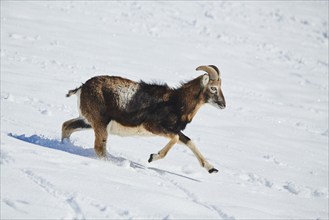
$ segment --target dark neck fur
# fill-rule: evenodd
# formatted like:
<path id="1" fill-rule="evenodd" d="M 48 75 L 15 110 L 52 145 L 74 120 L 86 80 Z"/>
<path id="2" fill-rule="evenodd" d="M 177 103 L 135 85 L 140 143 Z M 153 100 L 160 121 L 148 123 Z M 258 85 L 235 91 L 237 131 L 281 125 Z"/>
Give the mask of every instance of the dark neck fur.
<path id="1" fill-rule="evenodd" d="M 202 94 L 204 88 L 201 87 L 201 80 L 202 76 L 200 76 L 188 82 L 182 84 L 181 88 L 176 89 L 175 94 L 180 101 L 183 108 L 182 111 L 190 115 L 193 111 L 198 110 L 196 107 L 203 104 L 205 99 L 203 96 L 203 92 Z"/>

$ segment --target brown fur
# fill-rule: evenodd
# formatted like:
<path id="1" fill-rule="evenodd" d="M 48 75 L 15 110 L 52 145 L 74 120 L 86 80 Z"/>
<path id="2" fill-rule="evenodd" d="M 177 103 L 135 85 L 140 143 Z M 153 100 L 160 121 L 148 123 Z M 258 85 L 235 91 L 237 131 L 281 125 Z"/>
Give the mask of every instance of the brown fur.
<path id="1" fill-rule="evenodd" d="M 110 76 L 99 76 L 92 78 L 80 87 L 69 91 L 68 96 L 75 94 L 79 95 L 79 99 L 80 117 L 64 122 L 62 128 L 62 139 L 69 138 L 72 133 L 78 130 L 84 129 L 93 128 L 95 135 L 95 141 L 94 146 L 96 154 L 101 158 L 106 157 L 106 144 L 109 131 L 119 134 L 122 132 L 144 134 L 151 134 L 163 136 L 171 139 L 166 146 L 156 154 L 151 154 L 149 162 L 163 158 L 174 145 L 179 141 L 189 147 L 198 159 L 201 165 L 211 172 L 217 171 L 213 166 L 208 163 L 190 139 L 181 132 L 192 120 L 200 108 L 206 103 L 210 103 L 221 108 L 225 108 L 225 100 L 221 90 L 221 80 L 219 77 L 219 70 L 213 66 L 200 66 L 197 70 L 209 71 L 211 78 L 206 74 L 198 77 L 184 84 L 180 87 L 176 89 L 171 88 L 166 85 L 150 84 L 142 82 L 135 82 L 131 80 L 120 77 Z M 111 120 L 114 124 L 110 125 Z M 107 127 L 111 125 L 111 129 Z"/>

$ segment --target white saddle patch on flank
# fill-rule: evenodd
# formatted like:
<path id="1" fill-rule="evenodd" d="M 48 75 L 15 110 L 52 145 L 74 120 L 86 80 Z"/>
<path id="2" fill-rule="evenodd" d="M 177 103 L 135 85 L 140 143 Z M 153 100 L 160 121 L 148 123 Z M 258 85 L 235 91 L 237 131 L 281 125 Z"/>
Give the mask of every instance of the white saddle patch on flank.
<path id="1" fill-rule="evenodd" d="M 131 100 L 132 98 L 136 93 L 139 87 L 139 85 L 137 84 L 124 84 L 120 85 L 116 85 L 113 89 L 113 92 L 117 95 L 116 100 L 116 101 L 118 105 L 121 109 L 125 109 Z"/>

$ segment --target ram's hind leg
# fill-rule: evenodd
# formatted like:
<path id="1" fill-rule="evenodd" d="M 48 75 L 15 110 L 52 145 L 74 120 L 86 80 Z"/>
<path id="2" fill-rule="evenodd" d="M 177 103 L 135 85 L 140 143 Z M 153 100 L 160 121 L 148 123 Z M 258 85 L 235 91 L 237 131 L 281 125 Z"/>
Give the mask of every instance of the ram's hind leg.
<path id="1" fill-rule="evenodd" d="M 219 171 L 204 158 L 204 157 L 193 142 L 192 143 L 191 139 L 186 136 L 181 132 L 179 134 L 179 141 L 186 145 L 194 154 L 197 158 L 201 166 L 205 168 L 209 173 L 215 173 Z"/>
<path id="2" fill-rule="evenodd" d="M 167 145 L 156 154 L 151 154 L 149 159 L 148 162 L 151 162 L 156 160 L 163 159 L 171 148 L 178 142 L 179 138 L 179 136 L 177 135 L 173 135 Z"/>
<path id="3" fill-rule="evenodd" d="M 76 131 L 88 129 L 92 128 L 91 127 L 91 125 L 87 124 L 83 118 L 76 118 L 67 121 L 63 123 L 62 128 L 62 142 L 65 138 L 69 139 L 72 133 Z"/>
<path id="4" fill-rule="evenodd" d="M 95 135 L 95 139 L 94 146 L 95 151 L 98 157 L 102 159 L 106 158 L 106 146 L 108 134 L 106 125 L 99 124 L 95 124 L 93 127 Z"/>

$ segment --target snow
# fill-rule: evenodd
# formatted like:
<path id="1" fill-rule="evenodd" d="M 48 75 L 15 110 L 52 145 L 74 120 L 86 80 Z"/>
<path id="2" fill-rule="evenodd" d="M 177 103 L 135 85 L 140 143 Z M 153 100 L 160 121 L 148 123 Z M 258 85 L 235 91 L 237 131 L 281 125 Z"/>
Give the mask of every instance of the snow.
<path id="1" fill-rule="evenodd" d="M 200 2 L 196 1 L 125 2 L 109 1 L 1 1 L 1 219 L 95 219 L 99 218 L 126 219 L 328 219 L 328 1 L 247 1 Z M 208 106 L 203 107 L 185 131 L 211 163 L 220 171 L 216 174 L 209 174 L 200 166 L 190 150 L 182 145 L 175 146 L 163 160 L 147 163 L 150 154 L 159 151 L 168 141 L 160 137 L 109 137 L 107 149 L 110 154 L 110 161 L 97 160 L 93 148 L 94 139 L 92 130 L 72 134 L 72 142 L 60 143 L 61 125 L 66 120 L 77 117 L 76 97 L 65 98 L 66 91 L 76 88 L 92 76 L 105 74 L 125 77 L 135 80 L 167 82 L 171 87 L 202 74 L 194 70 L 198 65 L 213 64 L 219 67 L 222 77 L 222 87 L 227 103 L 226 109 L 221 110 Z"/>

